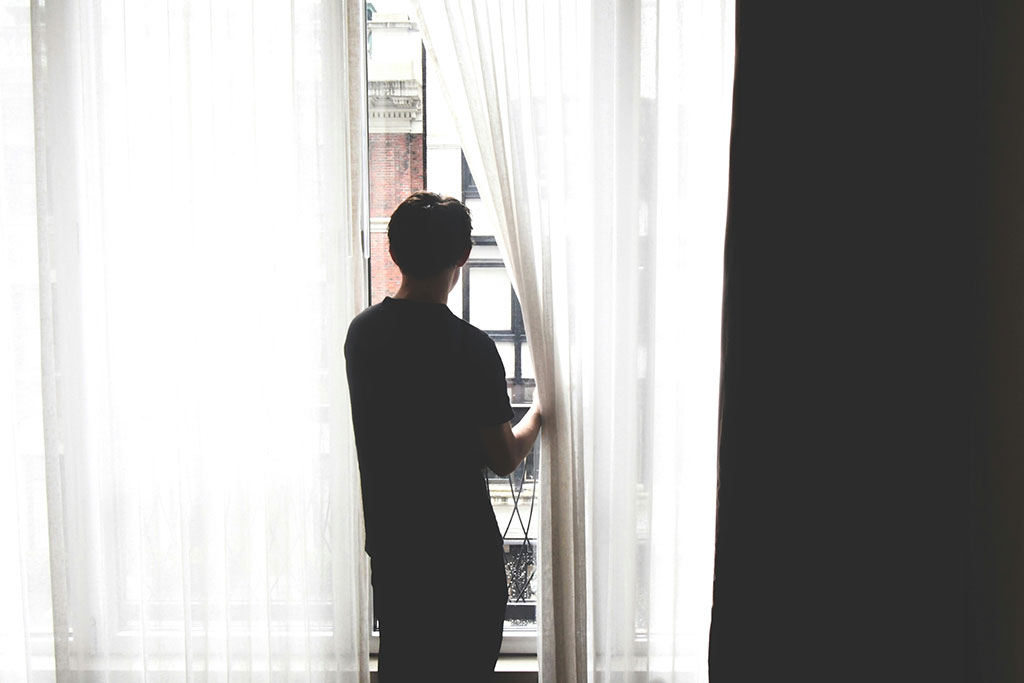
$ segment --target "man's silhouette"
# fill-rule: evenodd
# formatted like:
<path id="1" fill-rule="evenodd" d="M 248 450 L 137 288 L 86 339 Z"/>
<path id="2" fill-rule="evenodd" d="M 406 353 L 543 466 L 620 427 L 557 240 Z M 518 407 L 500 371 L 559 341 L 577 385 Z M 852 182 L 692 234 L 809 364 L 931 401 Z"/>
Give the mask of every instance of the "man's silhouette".
<path id="1" fill-rule="evenodd" d="M 435 680 L 482 681 L 491 679 L 501 642 L 507 591 L 501 538 L 483 476 L 485 466 L 504 476 L 513 471 L 531 449 L 541 425 L 538 402 L 514 428 L 502 362 L 489 336 L 451 313 L 446 302 L 472 249 L 470 211 L 458 200 L 420 191 L 407 198 L 392 214 L 388 230 L 391 256 L 403 274 L 399 292 L 359 314 L 350 324 L 345 350 L 363 498 L 367 551 L 371 559 L 374 608 L 380 627 L 379 674 L 384 682 Z"/>

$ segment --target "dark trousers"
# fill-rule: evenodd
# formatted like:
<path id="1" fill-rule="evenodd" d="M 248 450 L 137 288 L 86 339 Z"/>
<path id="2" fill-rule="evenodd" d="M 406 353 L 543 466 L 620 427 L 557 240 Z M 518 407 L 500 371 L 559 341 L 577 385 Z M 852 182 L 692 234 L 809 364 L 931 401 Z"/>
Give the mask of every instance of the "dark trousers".
<path id="1" fill-rule="evenodd" d="M 442 557 L 444 569 L 420 566 L 408 560 L 386 561 L 382 558 L 371 558 L 374 607 L 380 630 L 378 673 L 380 683 L 398 683 L 435 680 L 476 682 L 491 680 L 502 640 L 507 588 L 502 552 L 499 546 L 474 556 Z"/>

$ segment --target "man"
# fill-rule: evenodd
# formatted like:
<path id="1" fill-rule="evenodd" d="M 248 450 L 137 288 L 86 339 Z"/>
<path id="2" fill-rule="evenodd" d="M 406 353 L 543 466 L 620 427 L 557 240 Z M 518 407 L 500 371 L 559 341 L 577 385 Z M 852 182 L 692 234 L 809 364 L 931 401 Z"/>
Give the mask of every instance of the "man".
<path id="1" fill-rule="evenodd" d="M 538 402 L 514 428 L 502 361 L 488 335 L 452 314 L 446 302 L 472 249 L 470 212 L 459 200 L 419 191 L 405 200 L 391 216 L 388 231 L 391 255 L 403 275 L 398 293 L 360 313 L 350 324 L 345 350 L 363 498 L 367 551 L 370 556 L 375 610 L 381 633 L 378 668 L 382 681 L 429 680 L 432 673 L 446 680 L 482 681 L 491 679 L 501 642 L 507 591 L 501 538 L 482 474 L 484 466 L 503 476 L 512 472 L 529 452 L 540 429 L 541 414 Z"/>

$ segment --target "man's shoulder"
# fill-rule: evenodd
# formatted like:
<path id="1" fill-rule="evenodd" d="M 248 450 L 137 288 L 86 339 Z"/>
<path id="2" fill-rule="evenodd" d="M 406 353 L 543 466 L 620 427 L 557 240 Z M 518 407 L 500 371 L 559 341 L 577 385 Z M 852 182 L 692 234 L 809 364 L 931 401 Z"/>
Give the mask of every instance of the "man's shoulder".
<path id="1" fill-rule="evenodd" d="M 383 303 L 381 302 L 367 307 L 354 316 L 350 324 L 350 329 L 357 327 L 375 319 L 379 318 L 384 309 Z"/>
<path id="2" fill-rule="evenodd" d="M 482 344 L 493 343 L 487 333 L 473 325 L 469 322 L 457 317 L 453 316 L 456 323 L 465 335 L 473 340 L 474 342 Z"/>
<path id="3" fill-rule="evenodd" d="M 373 346 L 389 335 L 394 325 L 399 322 L 395 317 L 396 311 L 385 302 L 380 302 L 365 309 L 356 315 L 349 324 L 346 340 L 346 347 L 356 344 L 360 346 L 368 345 Z M 447 344 L 457 340 L 463 351 L 473 357 L 497 353 L 495 345 L 487 333 L 453 314 L 442 321 L 435 317 L 431 326 L 432 334 L 441 334 Z M 429 341 L 421 337 L 420 343 Z"/>
<path id="4" fill-rule="evenodd" d="M 381 331 L 386 315 L 383 304 L 379 303 L 368 307 L 360 312 L 350 321 L 346 337 L 346 346 L 354 342 L 360 342 L 367 338 L 372 338 Z"/>
<path id="5" fill-rule="evenodd" d="M 456 317 L 454 319 L 462 337 L 471 351 L 478 353 L 486 353 L 496 348 L 494 342 L 487 333 L 481 330 L 467 321 Z"/>

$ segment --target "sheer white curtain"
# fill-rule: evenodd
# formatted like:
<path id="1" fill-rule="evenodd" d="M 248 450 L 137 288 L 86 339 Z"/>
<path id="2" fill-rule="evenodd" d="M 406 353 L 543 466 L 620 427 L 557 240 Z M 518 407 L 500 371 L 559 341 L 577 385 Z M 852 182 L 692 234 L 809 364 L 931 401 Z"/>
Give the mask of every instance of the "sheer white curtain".
<path id="1" fill-rule="evenodd" d="M 521 299 L 545 410 L 542 451 L 541 670 L 546 681 L 621 680 L 706 681 L 713 566 L 722 257 L 726 205 L 734 14 L 732 0 L 708 0 L 491 3 L 483 0 L 418 3 L 429 53 L 455 116 L 468 163 L 501 228 L 499 238 Z"/>
<path id="2" fill-rule="evenodd" d="M 358 227 L 365 221 L 365 37 L 361 5 L 301 0 L 290 3 L 223 3 L 212 0 L 37 2 L 0 2 L 0 224 L 4 295 L 0 300 L 0 428 L 0 680 L 368 680 L 369 614 L 360 504 L 341 349 L 347 322 L 366 298 Z"/>

